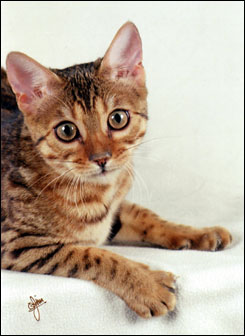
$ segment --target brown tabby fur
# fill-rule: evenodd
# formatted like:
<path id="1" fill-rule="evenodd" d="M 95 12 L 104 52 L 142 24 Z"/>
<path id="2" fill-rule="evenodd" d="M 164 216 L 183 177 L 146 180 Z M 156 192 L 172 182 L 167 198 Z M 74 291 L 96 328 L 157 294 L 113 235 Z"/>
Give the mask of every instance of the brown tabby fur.
<path id="1" fill-rule="evenodd" d="M 38 113 L 32 115 L 22 114 L 19 110 L 13 93 L 7 79 L 6 72 L 2 69 L 2 264 L 3 269 L 78 278 L 89 280 L 113 292 L 124 300 L 129 307 L 145 318 L 164 314 L 174 309 L 176 300 L 174 290 L 175 278 L 173 274 L 162 271 L 153 271 L 147 266 L 95 246 L 100 245 L 112 238 L 113 230 L 120 229 L 112 241 L 122 241 L 145 242 L 171 249 L 192 249 L 213 251 L 226 247 L 231 241 L 231 235 L 224 229 L 219 227 L 198 229 L 167 222 L 148 210 L 124 200 L 132 181 L 132 170 L 131 159 L 134 148 L 139 144 L 146 131 L 147 117 L 147 91 L 145 85 L 136 86 L 126 81 L 111 81 L 100 70 L 102 58 L 94 62 L 70 67 L 63 70 L 52 70 L 59 78 L 61 85 L 56 88 L 55 95 L 49 97 L 38 107 Z M 53 134 L 53 126 L 63 120 L 70 120 L 83 130 L 82 138 L 71 144 L 64 144 L 56 139 Z M 91 177 L 90 173 L 93 169 L 89 159 L 94 153 L 112 152 L 113 167 L 117 169 L 103 177 Z M 107 129 L 108 113 L 117 108 L 123 108 L 131 111 L 130 125 L 123 131 L 113 132 Z"/>

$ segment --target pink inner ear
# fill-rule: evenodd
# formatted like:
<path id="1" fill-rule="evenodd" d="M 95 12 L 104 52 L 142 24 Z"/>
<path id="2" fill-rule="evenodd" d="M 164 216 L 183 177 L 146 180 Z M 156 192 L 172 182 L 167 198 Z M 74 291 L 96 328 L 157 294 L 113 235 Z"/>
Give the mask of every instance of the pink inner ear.
<path id="1" fill-rule="evenodd" d="M 55 81 L 55 75 L 47 69 L 29 57 L 21 53 L 14 52 L 9 54 L 7 60 L 7 73 L 10 84 L 17 97 L 19 97 L 24 94 L 30 99 L 35 98 L 42 98 L 44 93 L 48 91 L 48 82 Z"/>
<path id="2" fill-rule="evenodd" d="M 38 98 L 42 98 L 43 96 L 43 92 L 37 87 L 36 86 L 33 90 L 33 91 L 36 97 L 37 96 Z"/>
<path id="3" fill-rule="evenodd" d="M 141 39 L 139 35 L 138 31 L 134 24 L 128 22 L 119 30 L 112 42 L 103 60 L 102 67 L 110 69 L 111 76 L 115 78 L 133 76 L 133 77 L 144 76 L 143 72 L 142 59 L 142 46 Z"/>
<path id="4" fill-rule="evenodd" d="M 28 95 L 24 94 L 16 94 L 17 99 L 18 103 L 19 104 L 23 104 L 21 105 L 26 104 L 30 104 L 32 100 Z"/>
<path id="5" fill-rule="evenodd" d="M 53 86 L 60 82 L 59 78 L 53 73 L 37 62 L 26 55 L 18 52 L 13 52 L 8 55 L 7 60 L 7 73 L 9 82 L 12 88 L 16 95 L 18 105 L 22 112 L 32 112 L 36 111 L 36 108 L 40 102 L 40 99 L 46 95 L 51 93 Z"/>
<path id="6" fill-rule="evenodd" d="M 10 60 L 7 64 L 7 72 L 9 81 L 12 87 L 14 92 L 19 95 L 23 93 L 24 93 L 29 96 L 33 95 L 32 90 L 32 76 L 29 70 L 28 72 L 27 69 L 17 62 L 13 62 L 13 64 Z"/>

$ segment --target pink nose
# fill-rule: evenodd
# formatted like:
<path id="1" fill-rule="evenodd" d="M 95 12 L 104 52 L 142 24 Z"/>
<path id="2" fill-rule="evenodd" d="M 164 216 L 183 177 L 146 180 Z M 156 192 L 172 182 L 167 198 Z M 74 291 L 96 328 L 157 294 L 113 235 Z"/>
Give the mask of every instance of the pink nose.
<path id="1" fill-rule="evenodd" d="M 110 152 L 104 152 L 102 153 L 98 153 L 90 155 L 89 160 L 92 161 L 96 162 L 98 165 L 99 166 L 103 169 L 104 169 L 108 160 L 112 155 Z"/>
<path id="2" fill-rule="evenodd" d="M 108 158 L 102 158 L 104 159 L 94 160 L 101 168 L 105 168 L 105 166 L 107 162 Z"/>

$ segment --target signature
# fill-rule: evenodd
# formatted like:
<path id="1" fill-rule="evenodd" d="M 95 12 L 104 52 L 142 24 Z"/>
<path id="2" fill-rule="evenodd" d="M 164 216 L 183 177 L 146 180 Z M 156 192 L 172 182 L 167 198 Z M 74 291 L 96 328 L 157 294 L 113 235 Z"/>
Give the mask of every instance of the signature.
<path id="1" fill-rule="evenodd" d="M 39 307 L 46 303 L 47 302 L 42 299 L 43 298 L 39 299 L 34 299 L 31 295 L 30 298 L 31 302 L 28 303 L 29 312 L 33 312 L 34 318 L 38 321 L 40 321 L 40 314 Z M 35 298 L 35 295 L 34 296 Z"/>

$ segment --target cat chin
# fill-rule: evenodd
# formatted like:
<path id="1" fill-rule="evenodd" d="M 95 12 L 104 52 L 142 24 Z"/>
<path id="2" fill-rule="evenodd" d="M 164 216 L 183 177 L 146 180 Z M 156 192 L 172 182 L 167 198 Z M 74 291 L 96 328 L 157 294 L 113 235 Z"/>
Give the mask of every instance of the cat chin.
<path id="1" fill-rule="evenodd" d="M 85 176 L 81 176 L 81 179 L 84 179 L 84 182 L 86 182 L 98 184 L 106 184 L 110 183 L 115 179 L 117 178 L 120 173 L 121 169 L 116 169 L 114 170 L 108 171 L 99 173 L 97 174 Z"/>

